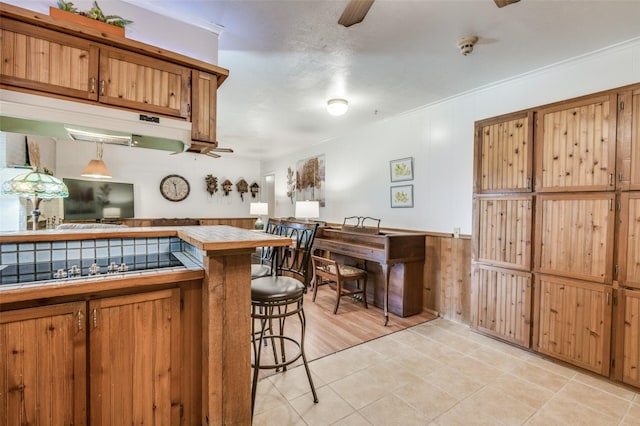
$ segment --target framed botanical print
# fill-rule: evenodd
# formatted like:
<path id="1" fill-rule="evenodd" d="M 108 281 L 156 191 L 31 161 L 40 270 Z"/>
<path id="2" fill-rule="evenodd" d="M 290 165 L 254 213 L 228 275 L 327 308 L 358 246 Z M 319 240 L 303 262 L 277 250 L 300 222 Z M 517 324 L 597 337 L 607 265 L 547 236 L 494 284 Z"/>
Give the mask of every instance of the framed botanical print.
<path id="1" fill-rule="evenodd" d="M 391 208 L 412 208 L 414 203 L 413 200 L 413 185 L 409 185 L 393 186 L 390 189 Z"/>
<path id="2" fill-rule="evenodd" d="M 406 181 L 414 179 L 413 174 L 413 157 L 409 157 L 390 161 L 390 172 L 391 182 Z"/>

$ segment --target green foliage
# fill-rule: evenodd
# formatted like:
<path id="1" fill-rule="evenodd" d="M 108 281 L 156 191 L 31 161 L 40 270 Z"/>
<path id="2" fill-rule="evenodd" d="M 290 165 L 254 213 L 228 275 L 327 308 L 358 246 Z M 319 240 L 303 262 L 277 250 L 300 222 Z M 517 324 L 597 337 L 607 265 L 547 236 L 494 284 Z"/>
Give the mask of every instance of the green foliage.
<path id="1" fill-rule="evenodd" d="M 394 172 L 396 176 L 410 176 L 411 172 L 407 164 L 405 163 L 399 163 L 395 164 Z"/>
<path id="2" fill-rule="evenodd" d="M 57 4 L 59 9 L 82 15 L 95 20 L 119 27 L 124 27 L 134 22 L 133 21 L 125 19 L 117 15 L 105 15 L 104 13 L 96 1 L 94 1 L 93 6 L 88 12 L 79 12 L 73 5 L 73 3 L 62 0 L 58 0 Z"/>
<path id="3" fill-rule="evenodd" d="M 77 9 L 72 2 L 68 2 L 63 0 L 58 0 L 57 3 L 58 8 L 64 11 L 70 12 L 73 13 L 78 13 Z"/>
<path id="4" fill-rule="evenodd" d="M 395 193 L 395 201 L 398 203 L 408 203 L 409 201 L 409 197 L 407 193 L 402 191 L 399 191 Z"/>

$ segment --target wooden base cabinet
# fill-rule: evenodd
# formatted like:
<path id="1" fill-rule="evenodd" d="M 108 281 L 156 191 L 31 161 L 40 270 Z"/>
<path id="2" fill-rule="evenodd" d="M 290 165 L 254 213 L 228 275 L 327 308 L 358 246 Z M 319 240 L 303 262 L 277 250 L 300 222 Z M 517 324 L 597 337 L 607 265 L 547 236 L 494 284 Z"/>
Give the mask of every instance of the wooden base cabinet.
<path id="1" fill-rule="evenodd" d="M 475 265 L 473 269 L 472 304 L 472 326 L 482 332 L 526 348 L 530 348 L 531 320 L 531 287 L 532 279 L 530 273 L 481 265 Z"/>
<path id="2" fill-rule="evenodd" d="M 180 424 L 181 401 L 180 395 L 180 289 L 172 289 L 153 292 L 95 300 L 89 303 L 90 325 L 89 343 L 90 349 L 89 361 L 90 369 L 90 425 L 158 424 Z"/>
<path id="3" fill-rule="evenodd" d="M 610 286 L 601 284 L 542 275 L 536 277 L 535 293 L 534 350 L 605 376 L 609 375 L 612 313 L 612 290 Z"/>
<path id="4" fill-rule="evenodd" d="M 77 302 L 42 307 L 22 309 L 0 313 L 0 424 L 5 425 L 82 425 L 87 424 L 86 399 L 86 319 L 84 302 Z"/>
<path id="5" fill-rule="evenodd" d="M 617 356 L 622 355 L 622 381 L 627 384 L 640 387 L 640 290 L 634 290 L 627 289 L 619 291 L 620 299 L 618 305 L 622 310 L 618 324 L 618 334 L 617 338 L 621 340 L 622 353 Z"/>
<path id="6" fill-rule="evenodd" d="M 181 374 L 180 289 L 176 288 L 114 297 L 33 308 L 3 311 L 0 317 L 0 425 L 40 424 L 107 425 L 142 424 L 158 425 L 165 424 L 179 425 L 184 412 L 181 387 Z M 190 398 L 188 404 L 189 417 L 194 424 L 199 419 L 192 412 L 201 408 L 199 396 L 189 383 L 194 381 L 190 369 L 184 373 L 191 379 L 185 382 Z"/>

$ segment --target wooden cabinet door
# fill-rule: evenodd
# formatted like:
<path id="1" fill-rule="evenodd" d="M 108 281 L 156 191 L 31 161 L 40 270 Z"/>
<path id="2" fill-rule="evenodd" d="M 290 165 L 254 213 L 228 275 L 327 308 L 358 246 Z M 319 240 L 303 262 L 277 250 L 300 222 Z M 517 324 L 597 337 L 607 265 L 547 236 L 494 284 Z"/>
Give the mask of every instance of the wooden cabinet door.
<path id="1" fill-rule="evenodd" d="M 476 197 L 475 219 L 476 223 L 475 260 L 482 263 L 530 271 L 531 263 L 532 213 L 533 197 L 528 195 L 516 196 L 490 197 L 480 196 Z"/>
<path id="2" fill-rule="evenodd" d="M 0 34 L 0 82 L 7 85 L 90 100 L 97 100 L 98 57 L 98 47 L 88 41 L 7 19 L 1 19 Z"/>
<path id="3" fill-rule="evenodd" d="M 0 312 L 0 425 L 86 425 L 86 339 L 85 302 L 77 302 L 57 305 Z"/>
<path id="4" fill-rule="evenodd" d="M 609 374 L 610 354 L 611 307 L 612 291 L 610 286 L 548 276 L 537 276 L 535 288 L 535 313 L 536 317 L 534 334 L 537 340 L 534 344 L 537 351 L 592 371 L 605 376 Z"/>
<path id="5" fill-rule="evenodd" d="M 613 261 L 614 213 L 615 193 L 588 193 L 586 194 L 539 194 L 536 206 L 536 241 L 535 270 L 540 272 L 603 283 L 612 283 Z"/>
<path id="6" fill-rule="evenodd" d="M 216 136 L 217 87 L 218 87 L 216 75 L 195 70 L 192 70 L 192 139 L 197 141 L 217 143 Z"/>
<path id="7" fill-rule="evenodd" d="M 172 289 L 97 300 L 89 302 L 90 394 L 90 425 L 113 425 L 136 424 L 161 425 L 168 424 L 176 425 L 180 423 L 180 338 L 179 334 L 180 320 L 180 289 Z"/>
<path id="8" fill-rule="evenodd" d="M 474 265 L 472 296 L 472 325 L 480 331 L 526 348 L 530 348 L 531 320 L 531 273 L 491 267 L 483 265 Z"/>
<path id="9" fill-rule="evenodd" d="M 618 145 L 618 179 L 620 187 L 624 190 L 640 190 L 640 87 L 620 93 L 618 97 L 618 129 L 617 133 Z"/>
<path id="10" fill-rule="evenodd" d="M 481 121 L 476 123 L 474 189 L 476 193 L 515 192 L 530 192 L 532 188 L 533 128 L 532 124 L 533 120 L 532 112 L 523 112 Z"/>
<path id="11" fill-rule="evenodd" d="M 618 260 L 619 264 L 619 274 L 618 279 L 621 284 L 628 287 L 640 288 L 640 192 L 623 192 L 621 195 L 621 204 L 619 246 Z"/>
<path id="12" fill-rule="evenodd" d="M 619 292 L 622 296 L 621 305 L 623 309 L 623 323 L 618 333 L 622 334 L 623 347 L 622 354 L 622 381 L 632 386 L 640 387 L 640 291 L 626 289 Z"/>
<path id="13" fill-rule="evenodd" d="M 593 97 L 542 109 L 538 113 L 536 135 L 536 191 L 556 192 L 577 191 L 602 191 L 615 189 L 616 110 L 617 96 L 613 94 Z"/>
<path id="14" fill-rule="evenodd" d="M 100 50 L 100 102 L 129 108 L 137 110 L 187 118 L 189 114 L 189 105 L 190 99 L 189 86 L 190 71 L 188 68 L 150 57 L 136 54 L 118 49 L 105 47 Z"/>

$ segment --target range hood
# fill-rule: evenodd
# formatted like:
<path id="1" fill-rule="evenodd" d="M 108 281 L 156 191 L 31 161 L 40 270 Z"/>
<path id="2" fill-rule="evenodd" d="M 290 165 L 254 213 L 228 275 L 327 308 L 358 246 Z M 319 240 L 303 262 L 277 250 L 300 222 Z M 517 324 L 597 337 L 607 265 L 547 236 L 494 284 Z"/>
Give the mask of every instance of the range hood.
<path id="1" fill-rule="evenodd" d="M 0 89 L 0 131 L 46 136 L 58 138 L 80 140 L 90 142 L 99 142 L 178 152 L 187 151 L 191 144 L 191 123 L 183 120 L 158 117 L 96 105 L 57 99 L 30 94 Z"/>

